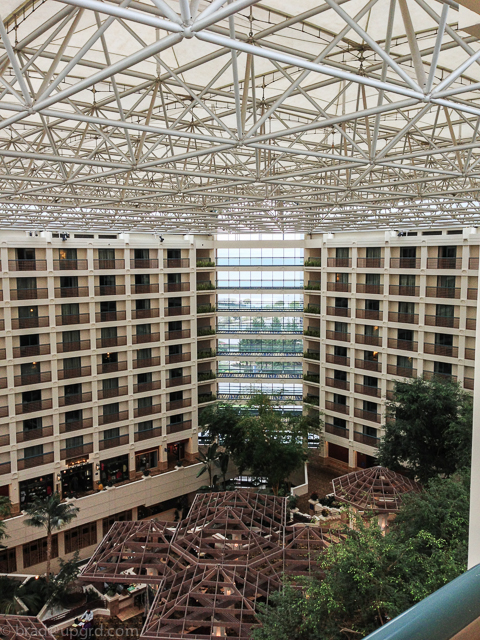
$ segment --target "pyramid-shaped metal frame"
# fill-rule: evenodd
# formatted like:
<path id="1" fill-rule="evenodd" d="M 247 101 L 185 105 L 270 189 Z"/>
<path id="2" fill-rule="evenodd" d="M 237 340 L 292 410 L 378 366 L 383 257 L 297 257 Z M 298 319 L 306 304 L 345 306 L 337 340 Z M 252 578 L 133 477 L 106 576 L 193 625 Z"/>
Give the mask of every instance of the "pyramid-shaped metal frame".
<path id="1" fill-rule="evenodd" d="M 11 615 L 0 614 L 0 637 L 4 640 L 37 640 L 41 638 L 45 640 L 56 640 L 50 632 L 44 624 L 38 618 L 33 616 Z"/>

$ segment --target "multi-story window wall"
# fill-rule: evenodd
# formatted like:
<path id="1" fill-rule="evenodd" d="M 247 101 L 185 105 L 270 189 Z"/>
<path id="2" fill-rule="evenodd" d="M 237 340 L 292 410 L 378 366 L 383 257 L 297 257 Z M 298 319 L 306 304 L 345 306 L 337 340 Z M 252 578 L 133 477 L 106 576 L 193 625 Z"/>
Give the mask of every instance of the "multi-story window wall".
<path id="1" fill-rule="evenodd" d="M 302 360 L 293 360 L 289 359 L 288 362 L 270 361 L 264 360 L 260 361 L 226 360 L 221 359 L 218 363 L 218 372 L 217 374 L 219 378 L 284 378 L 302 378 L 303 365 Z"/>
<path id="2" fill-rule="evenodd" d="M 270 289 L 288 289 L 303 288 L 303 272 L 297 272 L 288 270 L 272 271 L 223 271 L 219 270 L 217 273 L 217 288 L 226 289 L 253 289 L 257 290 Z"/>
<path id="3" fill-rule="evenodd" d="M 303 309 L 303 294 L 284 294 L 280 293 L 276 294 L 270 293 L 222 293 L 220 290 L 217 297 L 217 306 L 219 311 L 225 310 L 236 311 L 274 311 L 278 312 L 289 311 L 301 312 Z"/>
<path id="4" fill-rule="evenodd" d="M 303 384 L 281 383 L 252 383 L 218 382 L 218 393 L 219 399 L 234 399 L 251 398 L 253 395 L 262 393 L 270 396 L 274 400 L 293 400 L 302 401 Z"/>
<path id="5" fill-rule="evenodd" d="M 221 267 L 226 266 L 290 266 L 302 266 L 304 261 L 303 253 L 303 248 L 251 248 L 239 249 L 227 248 L 227 249 L 217 249 L 217 266 Z"/>
<path id="6" fill-rule="evenodd" d="M 266 316 L 251 317 L 247 316 L 233 316 L 217 315 L 217 331 L 223 333 L 252 333 L 256 334 L 283 333 L 303 334 L 303 318 L 292 316 L 281 317 L 275 316 L 272 317 Z"/>

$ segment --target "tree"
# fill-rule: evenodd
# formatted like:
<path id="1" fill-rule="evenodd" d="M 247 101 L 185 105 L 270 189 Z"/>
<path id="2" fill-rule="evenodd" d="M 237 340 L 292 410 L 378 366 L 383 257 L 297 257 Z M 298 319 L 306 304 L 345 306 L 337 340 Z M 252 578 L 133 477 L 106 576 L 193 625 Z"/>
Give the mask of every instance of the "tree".
<path id="1" fill-rule="evenodd" d="M 30 517 L 25 520 L 25 525 L 40 528 L 46 529 L 47 544 L 46 577 L 47 582 L 49 581 L 52 552 L 52 543 L 53 531 L 60 529 L 71 522 L 77 515 L 79 509 L 70 504 L 62 503 L 59 493 L 55 493 L 44 499 L 37 499 L 25 508 L 25 512 Z"/>
<path id="2" fill-rule="evenodd" d="M 380 464 L 389 468 L 406 470 L 423 483 L 439 475 L 450 476 L 458 470 L 470 466 L 473 403 L 471 397 L 455 382 L 435 376 L 432 380 L 416 379 L 406 382 L 395 382 L 394 399 L 387 407 L 387 421 L 377 457 Z"/>
<path id="3" fill-rule="evenodd" d="M 218 453 L 217 455 L 218 443 L 213 443 L 207 448 L 206 452 L 199 451 L 199 455 L 197 456 L 197 460 L 203 464 L 202 468 L 201 468 L 196 477 L 198 478 L 206 472 L 208 473 L 209 479 L 209 488 L 212 489 L 216 482 L 216 476 L 213 475 L 214 466 L 218 460 Z"/>
<path id="4" fill-rule="evenodd" d="M 1 543 L 1 541 L 9 537 L 6 531 L 6 522 L 2 519 L 9 516 L 11 511 L 11 503 L 8 497 L 0 497 L 0 549 L 5 548 Z"/>
<path id="5" fill-rule="evenodd" d="M 223 451 L 219 453 L 216 463 L 220 471 L 222 478 L 223 490 L 226 491 L 226 477 L 228 470 L 230 460 L 230 456 L 227 451 Z"/>
<path id="6" fill-rule="evenodd" d="M 52 609 L 55 605 L 64 606 L 68 604 L 72 604 L 75 599 L 75 594 L 77 598 L 83 593 L 81 589 L 75 593 L 74 588 L 74 584 L 80 572 L 80 567 L 78 566 L 79 558 L 79 554 L 77 550 L 74 555 L 70 560 L 66 561 L 61 558 L 59 559 L 60 565 L 60 570 L 52 579 L 49 585 L 50 594 L 47 602 Z"/>

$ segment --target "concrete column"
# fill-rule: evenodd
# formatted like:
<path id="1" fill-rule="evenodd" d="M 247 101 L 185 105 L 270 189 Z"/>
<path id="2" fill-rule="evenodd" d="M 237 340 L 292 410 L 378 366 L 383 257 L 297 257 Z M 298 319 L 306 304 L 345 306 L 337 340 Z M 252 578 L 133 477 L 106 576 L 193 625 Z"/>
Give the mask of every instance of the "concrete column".
<path id="1" fill-rule="evenodd" d="M 468 569 L 480 563 L 480 382 L 474 385 L 473 399 L 474 397 L 473 418 L 472 456 L 471 467 L 470 510 L 469 533 Z M 475 372 L 474 379 L 480 380 L 480 344 L 479 340 L 480 330 L 480 296 L 478 296 L 477 305 L 477 319 L 476 340 L 475 363 Z"/>

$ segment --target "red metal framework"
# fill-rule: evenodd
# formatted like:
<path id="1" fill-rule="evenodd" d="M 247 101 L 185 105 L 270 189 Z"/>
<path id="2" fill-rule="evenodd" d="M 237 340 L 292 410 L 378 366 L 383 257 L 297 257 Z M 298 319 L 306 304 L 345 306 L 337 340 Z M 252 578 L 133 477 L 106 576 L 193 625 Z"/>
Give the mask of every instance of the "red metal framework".
<path id="1" fill-rule="evenodd" d="M 334 493 L 337 500 L 351 505 L 360 510 L 369 510 L 377 512 L 397 512 L 401 506 L 403 496 L 407 493 L 420 492 L 421 488 L 419 484 L 407 478 L 384 467 L 378 466 L 367 469 L 350 473 L 332 480 Z"/>
<path id="2" fill-rule="evenodd" d="M 55 640 L 54 636 L 50 633 L 43 623 L 37 618 L 32 616 L 10 615 L 0 614 L 0 637 L 4 640 L 37 640 L 41 638 L 45 640 Z"/>

